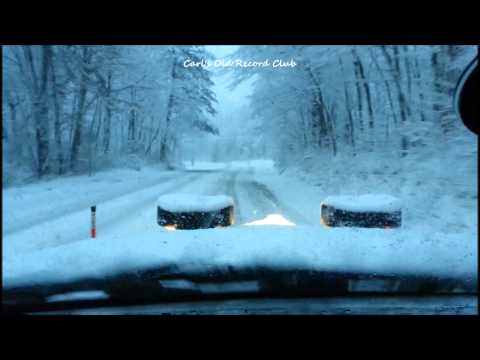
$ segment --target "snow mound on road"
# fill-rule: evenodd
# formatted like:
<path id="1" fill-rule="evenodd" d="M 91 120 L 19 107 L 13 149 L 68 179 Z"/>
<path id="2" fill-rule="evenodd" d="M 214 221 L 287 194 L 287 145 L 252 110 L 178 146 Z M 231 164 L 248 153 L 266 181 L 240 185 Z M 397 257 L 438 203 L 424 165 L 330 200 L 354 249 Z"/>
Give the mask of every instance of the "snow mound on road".
<path id="1" fill-rule="evenodd" d="M 122 273 L 173 266 L 179 272 L 206 272 L 225 269 L 260 269 L 270 267 L 296 269 L 306 269 L 314 271 L 332 271 L 390 275 L 401 274 L 442 276 L 477 279 L 478 260 L 477 242 L 473 240 L 475 233 L 442 234 L 442 233 L 378 229 L 324 228 L 317 226 L 242 226 L 216 230 L 169 231 L 153 230 L 121 236 L 100 237 L 94 240 L 81 241 L 63 246 L 46 249 L 4 259 L 2 276 L 4 288 L 97 278 L 102 279 Z"/>
<path id="2" fill-rule="evenodd" d="M 401 202 L 398 198 L 384 194 L 363 194 L 365 195 L 351 196 L 328 196 L 322 203 L 323 205 L 327 205 L 337 209 L 355 212 L 392 212 L 401 210 Z"/>
<path id="3" fill-rule="evenodd" d="M 159 197 L 157 201 L 157 205 L 164 210 L 172 212 L 206 212 L 220 210 L 234 205 L 233 199 L 231 197 L 223 195 L 207 196 L 203 195 L 176 193 L 177 194 L 170 194 Z"/>

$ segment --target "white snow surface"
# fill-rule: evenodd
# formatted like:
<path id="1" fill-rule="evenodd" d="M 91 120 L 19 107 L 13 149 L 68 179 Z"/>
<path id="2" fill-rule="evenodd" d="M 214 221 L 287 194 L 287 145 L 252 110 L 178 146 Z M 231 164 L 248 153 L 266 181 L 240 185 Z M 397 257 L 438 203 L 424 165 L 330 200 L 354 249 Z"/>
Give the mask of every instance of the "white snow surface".
<path id="1" fill-rule="evenodd" d="M 149 228 L 159 228 L 156 219 L 156 201 L 161 194 L 184 189 L 193 192 L 193 188 L 200 193 L 209 193 L 216 185 L 222 173 L 194 174 L 190 173 L 168 172 L 161 177 L 156 178 L 156 185 L 145 187 L 143 181 L 139 183 L 140 190 L 133 191 L 125 185 L 135 183 L 138 175 L 124 172 L 124 178 L 116 182 L 112 181 L 118 171 L 104 174 L 105 180 L 94 182 L 87 182 L 83 187 L 79 182 L 88 180 L 81 176 L 55 181 L 54 193 L 48 202 L 48 193 L 43 190 L 50 183 L 29 185 L 24 188 L 24 196 L 17 198 L 11 192 L 22 193 L 21 189 L 15 188 L 4 190 L 2 255 L 3 259 L 20 256 L 24 253 L 48 247 L 58 246 L 88 239 L 90 235 L 90 205 L 97 204 L 96 214 L 97 236 L 110 235 L 135 234 Z M 121 194 L 104 201 L 98 201 L 97 194 Z M 49 210 L 58 208 L 63 209 L 64 213 L 59 215 Z M 91 195 L 77 191 L 79 187 L 91 191 Z M 46 215 L 47 220 L 37 224 L 40 215 Z M 29 201 L 33 198 L 43 199 L 37 203 Z M 13 217 L 11 213 L 19 215 L 23 213 L 22 217 Z M 144 171 L 148 178 L 152 171 Z M 73 210 L 76 200 L 77 208 Z M 71 182 L 79 186 L 71 186 Z M 67 211 L 71 206 L 72 211 Z"/>
<path id="2" fill-rule="evenodd" d="M 393 185 L 374 179 L 348 176 L 333 169 L 325 169 L 321 177 L 314 174 L 290 171 L 280 174 L 266 166 L 228 171 L 169 173 L 156 185 L 146 188 L 139 183 L 141 189 L 103 202 L 97 208 L 97 239 L 89 239 L 90 215 L 87 200 L 77 189 L 89 189 L 99 194 L 109 190 L 123 193 L 124 185 L 132 179 L 125 176 L 122 183 L 113 182 L 114 173 L 104 175 L 96 184 L 68 178 L 55 181 L 52 191 L 45 189 L 51 182 L 29 185 L 23 188 L 4 189 L 3 220 L 20 229 L 3 235 L 3 286 L 41 283 L 47 281 L 67 281 L 88 277 L 101 278 L 127 270 L 170 265 L 176 265 L 180 271 L 205 271 L 220 267 L 253 267 L 257 266 L 300 267 L 315 270 L 355 271 L 369 273 L 402 273 L 477 277 L 478 245 L 476 178 L 457 177 L 457 172 L 473 172 L 465 166 L 454 174 L 442 172 L 438 181 L 434 182 L 427 178 L 444 164 L 432 161 L 418 165 L 418 174 L 411 172 L 407 178 L 389 177 Z M 165 231 L 156 224 L 156 201 L 160 195 L 176 192 L 210 195 L 230 194 L 233 189 L 238 225 L 227 228 L 189 231 Z M 325 228 L 320 225 L 319 204 L 331 194 L 350 195 L 371 193 L 373 188 L 384 194 L 392 193 L 401 198 L 405 219 L 401 229 Z M 75 201 L 79 204 L 76 210 L 30 227 L 21 216 L 9 219 L 12 213 L 20 214 L 24 208 L 27 219 L 36 217 L 36 212 L 48 214 L 49 208 L 74 209 Z M 265 184 L 270 194 L 264 192 L 254 184 Z M 261 223 L 261 226 L 241 226 L 251 222 Z M 278 226 L 288 222 L 290 226 Z"/>
<path id="3" fill-rule="evenodd" d="M 65 177 L 26 185 L 2 189 L 3 200 L 2 205 L 2 216 L 3 234 L 7 235 L 44 222 L 52 220 L 59 216 L 64 216 L 89 207 L 93 205 L 100 205 L 115 198 L 129 193 L 165 183 L 183 177 L 179 172 L 165 171 L 159 167 L 145 167 L 140 171 L 128 169 L 113 169 L 96 173 L 91 176 L 86 175 Z"/>
<path id="4" fill-rule="evenodd" d="M 220 210 L 234 205 L 234 201 L 231 197 L 223 195 L 200 195 L 192 193 L 175 193 L 164 195 L 158 198 L 157 205 L 164 210 L 172 212 L 206 212 Z"/>
<path id="5" fill-rule="evenodd" d="M 331 206 L 337 209 L 355 212 L 392 212 L 401 210 L 401 200 L 390 195 L 382 194 L 362 194 L 364 195 L 351 196 L 346 195 L 340 196 L 330 196 L 323 200 L 322 204 Z"/>
<path id="6" fill-rule="evenodd" d="M 193 162 L 189 161 L 184 161 L 183 164 L 184 168 L 188 170 L 201 171 L 226 170 L 242 170 L 246 169 L 267 170 L 272 170 L 274 167 L 274 162 L 269 159 L 251 159 L 253 160 L 237 161 L 223 162 L 201 161 L 197 161 Z"/>
<path id="7" fill-rule="evenodd" d="M 54 248 L 50 248 L 3 259 L 3 283 L 6 287 L 41 284 L 46 282 L 71 281 L 87 278 L 102 278 L 124 272 L 173 265 L 180 271 L 193 272 L 204 272 L 214 269 L 231 267 L 236 268 L 252 268 L 260 266 L 272 266 L 280 268 L 298 268 L 323 271 L 348 271 L 370 274 L 406 274 L 468 277 L 475 280 L 477 276 L 477 242 L 466 241 L 463 235 L 447 235 L 441 233 L 376 229 L 326 228 L 319 226 L 243 226 L 215 229 L 166 231 L 158 227 L 140 233 L 121 236 L 106 236 L 98 239 L 78 242 Z"/>

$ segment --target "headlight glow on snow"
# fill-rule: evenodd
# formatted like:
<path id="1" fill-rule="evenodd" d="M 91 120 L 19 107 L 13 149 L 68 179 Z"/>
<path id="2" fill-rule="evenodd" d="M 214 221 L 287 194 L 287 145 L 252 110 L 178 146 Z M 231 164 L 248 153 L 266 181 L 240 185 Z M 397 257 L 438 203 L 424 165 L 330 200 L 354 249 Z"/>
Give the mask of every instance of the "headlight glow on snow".
<path id="1" fill-rule="evenodd" d="M 268 215 L 263 219 L 244 224 L 244 225 L 248 226 L 255 225 L 275 225 L 292 226 L 296 226 L 296 224 L 291 222 L 281 215 L 279 214 L 272 214 Z"/>
<path id="2" fill-rule="evenodd" d="M 176 225 L 172 224 L 174 225 L 167 225 L 163 226 L 164 229 L 168 231 L 175 231 L 176 229 Z"/>

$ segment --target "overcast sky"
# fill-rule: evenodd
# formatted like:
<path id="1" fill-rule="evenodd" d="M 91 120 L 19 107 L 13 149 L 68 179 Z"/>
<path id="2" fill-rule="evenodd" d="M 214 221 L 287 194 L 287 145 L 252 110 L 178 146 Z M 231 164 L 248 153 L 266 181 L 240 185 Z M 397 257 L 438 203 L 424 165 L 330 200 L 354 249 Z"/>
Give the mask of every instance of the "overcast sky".
<path id="1" fill-rule="evenodd" d="M 232 53 L 238 49 L 240 47 L 237 45 L 209 45 L 205 47 L 207 48 L 206 49 L 217 57 L 217 58 L 221 58 L 231 54 Z"/>
<path id="2" fill-rule="evenodd" d="M 218 112 L 215 122 L 219 128 L 221 133 L 227 135 L 235 133 L 241 125 L 241 121 L 246 121 L 238 115 L 244 113 L 245 109 L 249 107 L 249 101 L 248 97 L 252 91 L 252 87 L 251 82 L 245 82 L 233 90 L 227 89 L 232 79 L 230 74 L 224 75 L 215 75 L 213 78 L 215 85 L 213 89 L 217 96 L 218 103 L 216 107 Z M 205 48 L 217 58 L 222 58 L 230 55 L 240 47 L 236 45 L 210 45 Z M 215 73 L 215 67 L 209 68 Z"/>

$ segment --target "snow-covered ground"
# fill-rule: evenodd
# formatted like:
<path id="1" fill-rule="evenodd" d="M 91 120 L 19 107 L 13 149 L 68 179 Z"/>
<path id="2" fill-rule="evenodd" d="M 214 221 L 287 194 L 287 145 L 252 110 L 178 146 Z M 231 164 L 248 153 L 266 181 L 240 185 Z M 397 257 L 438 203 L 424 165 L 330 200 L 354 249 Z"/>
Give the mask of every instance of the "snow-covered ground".
<path id="1" fill-rule="evenodd" d="M 253 159 L 253 160 L 222 162 L 198 161 L 193 162 L 189 161 L 184 161 L 183 164 L 184 168 L 188 170 L 196 170 L 200 171 L 205 170 L 242 170 L 249 169 L 253 168 L 257 170 L 272 170 L 274 167 L 274 163 L 272 160 L 264 159 Z"/>
<path id="2" fill-rule="evenodd" d="M 53 195 L 49 201 L 48 196 L 42 189 L 46 185 L 29 185 L 26 193 L 37 194 L 38 198 L 45 196 L 42 202 L 31 201 L 35 196 L 30 197 L 25 195 L 10 202 L 7 198 L 4 202 L 4 219 L 10 219 L 8 225 L 4 224 L 3 237 L 3 258 L 14 257 L 22 253 L 53 246 L 57 246 L 83 240 L 89 238 L 90 224 L 90 205 L 97 204 L 96 219 L 99 237 L 111 230 L 115 231 L 131 221 L 143 216 L 145 217 L 144 226 L 149 227 L 159 227 L 156 223 L 155 202 L 159 196 L 164 193 L 174 192 L 183 188 L 199 189 L 203 186 L 196 181 L 207 177 L 209 184 L 211 178 L 219 174 L 195 174 L 180 172 L 169 173 L 157 174 L 155 185 L 149 179 L 147 187 L 144 182 L 139 185 L 135 175 L 131 178 L 117 184 L 110 182 L 112 174 L 107 174 L 106 179 L 98 184 L 89 183 L 85 186 L 79 184 L 85 179 L 74 179 L 79 182 L 75 188 L 70 187 L 70 179 L 64 179 L 63 183 L 57 182 L 56 199 Z M 11 206 L 29 209 L 24 214 L 10 217 L 9 211 Z M 59 207 L 65 209 L 75 205 L 77 199 L 76 209 L 59 214 L 55 212 L 50 213 L 50 209 Z M 47 220 L 31 226 L 26 226 L 29 222 L 29 217 L 38 218 L 43 215 Z M 91 190 L 91 194 L 80 193 L 80 189 Z M 9 224 L 17 231 L 9 231 Z M 5 200 L 5 192 L 12 192 L 13 188 L 3 192 Z M 37 192 L 33 188 L 37 186 L 41 187 Z M 67 196 L 61 196 L 62 189 Z M 128 188 L 137 190 L 128 192 Z M 144 174 L 148 178 L 148 171 Z M 136 230 L 141 232 L 142 228 Z M 148 211 L 145 216 L 145 209 Z"/>
<path id="3" fill-rule="evenodd" d="M 463 236 L 437 233 L 424 233 L 378 229 L 326 228 L 319 226 L 238 226 L 213 230 L 171 231 L 161 230 L 158 226 L 138 231 L 132 222 L 131 227 L 121 226 L 125 231 L 122 235 L 117 231 L 100 236 L 97 240 L 86 240 L 59 247 L 46 249 L 4 259 L 3 286 L 20 285 L 32 285 L 46 281 L 72 281 L 84 278 L 100 278 L 117 274 L 122 271 L 133 271 L 158 267 L 174 266 L 179 272 L 198 272 L 205 273 L 211 270 L 241 269 L 261 267 L 272 267 L 288 269 L 306 269 L 322 271 L 338 271 L 384 275 L 407 274 L 470 278 L 476 282 L 477 250 L 474 242 L 465 242 Z"/>
<path id="4" fill-rule="evenodd" d="M 341 158 L 327 166 L 318 165 L 315 169 L 301 171 L 297 168 L 288 169 L 280 175 L 275 171 L 256 171 L 253 177 L 259 183 L 267 184 L 269 189 L 279 201 L 302 215 L 309 223 L 318 224 L 320 214 L 320 203 L 332 196 L 355 196 L 370 194 L 385 194 L 398 198 L 402 205 L 402 229 L 415 230 L 421 232 L 438 232 L 446 234 L 463 234 L 466 242 L 476 242 L 478 237 L 478 204 L 477 181 L 478 173 L 476 161 L 477 157 L 469 154 L 477 149 L 469 149 L 464 152 L 466 159 L 453 156 L 423 159 L 414 158 L 405 164 L 393 164 L 388 162 L 388 158 L 383 161 L 359 157 L 354 161 Z M 402 166 L 407 169 L 403 171 L 397 170 Z"/>
<path id="5" fill-rule="evenodd" d="M 313 184 L 314 178 L 307 175 L 288 173 L 278 174 L 270 161 L 225 165 L 212 171 L 212 164 L 197 164 L 195 169 L 182 172 L 157 173 L 159 183 L 128 193 L 125 189 L 128 183 L 132 190 L 141 181 L 125 177 L 125 181 L 116 185 L 111 181 L 114 174 L 104 175 L 105 181 L 82 183 L 83 179 L 76 179 L 77 188 L 69 193 L 72 197 L 67 199 L 61 196 L 48 198 L 48 183 L 24 187 L 23 197 L 15 199 L 15 206 L 28 206 L 31 215 L 58 206 L 73 207 L 76 198 L 79 205 L 76 210 L 62 215 L 52 215 L 50 220 L 3 234 L 3 285 L 40 282 L 46 280 L 72 280 L 81 277 L 100 277 L 123 270 L 154 266 L 173 265 L 184 271 L 205 271 L 213 267 L 237 266 L 241 267 L 260 266 L 299 267 L 323 270 L 355 271 L 369 273 L 395 273 L 430 274 L 471 277 L 476 282 L 477 272 L 477 231 L 468 220 L 472 209 L 456 202 L 435 209 L 416 218 L 417 212 L 433 204 L 421 204 L 422 196 L 398 196 L 404 203 L 405 223 L 397 230 L 340 228 L 325 228 L 320 225 L 320 203 L 329 195 L 354 193 L 351 187 L 343 191 L 329 191 L 328 182 Z M 223 229 L 167 232 L 158 226 L 156 220 L 156 202 L 159 196 L 178 192 L 205 195 L 228 195 L 235 201 L 235 226 Z M 97 239 L 89 239 L 90 216 L 88 199 L 77 191 L 88 188 L 93 195 L 109 191 L 112 198 L 97 203 Z M 56 194 L 60 194 L 62 189 L 71 189 L 72 178 L 56 181 Z M 4 198 L 16 192 L 22 193 L 22 189 L 4 189 Z M 449 223 L 453 205 L 453 214 L 466 222 Z M 14 217 L 9 224 L 15 227 L 24 220 Z M 4 212 L 8 218 L 9 202 L 5 202 Z M 151 170 L 141 170 L 147 176 Z M 379 186 L 373 190 L 381 191 L 383 187 Z M 123 191 L 123 196 L 112 197 Z M 366 190 L 359 185 L 357 191 Z"/>
<path id="6" fill-rule="evenodd" d="M 115 169 L 99 172 L 91 176 L 74 176 L 46 181 L 33 184 L 3 189 L 2 215 L 3 234 L 7 235 L 34 225 L 95 205 L 135 191 L 140 190 L 178 178 L 179 173 L 162 171 L 161 168 L 145 167 L 140 171 L 125 169 Z"/>
<path id="7" fill-rule="evenodd" d="M 333 207 L 337 209 L 355 212 L 389 212 L 401 210 L 401 203 L 399 199 L 390 195 L 382 194 L 364 194 L 357 196 L 330 196 L 323 200 L 321 204 Z"/>

